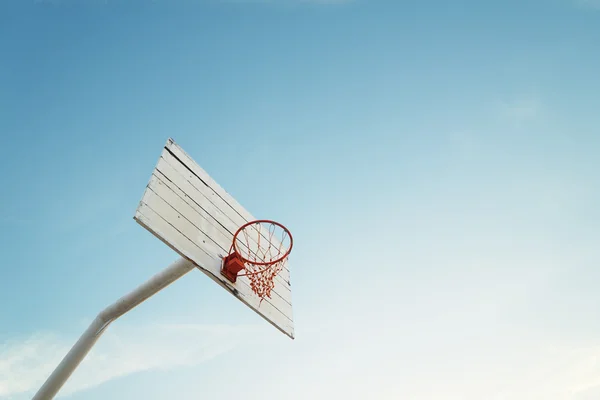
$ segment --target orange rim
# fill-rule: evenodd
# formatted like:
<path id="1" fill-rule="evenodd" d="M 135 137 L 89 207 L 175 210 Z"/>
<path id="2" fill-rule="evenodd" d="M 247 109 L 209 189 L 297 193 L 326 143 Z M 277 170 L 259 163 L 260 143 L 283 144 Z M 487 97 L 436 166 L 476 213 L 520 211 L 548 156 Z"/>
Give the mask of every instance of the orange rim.
<path id="1" fill-rule="evenodd" d="M 249 263 L 258 266 L 268 266 L 276 264 L 282 261 L 290 255 L 293 245 L 293 238 L 291 233 L 287 227 L 282 224 L 275 221 L 269 220 L 255 220 L 246 223 L 239 228 L 234 235 L 233 240 L 233 249 L 238 255 L 245 263 Z M 239 250 L 237 246 L 237 239 L 239 234 L 246 228 L 252 225 L 259 224 L 263 223 L 269 223 L 282 228 L 285 233 L 289 236 L 290 242 L 289 248 L 287 250 L 283 255 L 275 260 L 262 262 L 259 262 L 246 259 Z"/>

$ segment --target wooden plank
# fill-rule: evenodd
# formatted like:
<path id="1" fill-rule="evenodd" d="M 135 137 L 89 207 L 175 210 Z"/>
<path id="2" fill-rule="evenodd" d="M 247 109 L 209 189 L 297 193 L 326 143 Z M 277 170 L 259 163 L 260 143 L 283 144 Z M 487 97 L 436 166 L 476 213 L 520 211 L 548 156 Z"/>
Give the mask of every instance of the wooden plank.
<path id="1" fill-rule="evenodd" d="M 276 308 L 266 300 L 260 303 L 258 297 L 251 292 L 247 293 L 244 289 L 249 287 L 243 285 L 234 285 L 220 275 L 221 260 L 212 256 L 169 222 L 158 213 L 142 201 L 136 211 L 135 220 L 164 242 L 183 257 L 193 262 L 209 277 L 260 315 L 279 330 L 293 339 L 294 333 L 292 319 Z M 148 188 L 145 193 L 152 192 Z"/>
<path id="2" fill-rule="evenodd" d="M 228 254 L 228 247 L 231 242 L 231 238 L 227 238 L 224 234 L 208 222 L 206 218 L 197 212 L 166 185 L 153 176 L 144 195 L 142 202 L 147 205 L 189 239 L 196 243 L 214 258 Z M 271 298 L 265 299 L 286 315 L 291 315 L 292 311 L 290 289 L 287 285 L 275 282 L 275 286 L 271 294 Z M 240 285 L 248 286 L 245 291 L 250 292 L 250 285 L 247 277 L 240 276 L 235 286 L 241 290 Z"/>
<path id="3" fill-rule="evenodd" d="M 156 170 L 176 186 L 195 203 L 199 207 L 204 209 L 213 217 L 215 221 L 231 234 L 231 238 L 240 226 L 248 221 L 241 216 L 216 192 L 202 181 L 175 157 L 169 152 L 165 150 L 157 163 Z M 290 286 L 290 277 L 289 266 L 286 264 L 276 278 L 277 281 Z M 250 215 L 250 220 L 256 219 Z"/>

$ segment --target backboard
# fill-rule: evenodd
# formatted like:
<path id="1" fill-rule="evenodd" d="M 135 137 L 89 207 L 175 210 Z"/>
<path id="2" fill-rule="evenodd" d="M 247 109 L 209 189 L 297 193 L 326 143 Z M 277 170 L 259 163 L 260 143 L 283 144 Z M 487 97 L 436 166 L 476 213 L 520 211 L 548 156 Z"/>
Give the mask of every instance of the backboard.
<path id="1" fill-rule="evenodd" d="M 294 334 L 291 299 L 290 273 L 288 263 L 275 278 L 275 285 L 270 298 L 261 299 L 252 291 L 247 276 L 241 276 L 233 283 L 221 274 L 222 258 L 227 256 L 231 246 L 234 233 L 245 223 L 256 219 L 219 185 L 188 155 L 170 138 L 164 148 L 149 181 L 135 214 L 135 220 L 178 253 L 182 257 L 191 261 L 205 274 L 293 340 Z"/>

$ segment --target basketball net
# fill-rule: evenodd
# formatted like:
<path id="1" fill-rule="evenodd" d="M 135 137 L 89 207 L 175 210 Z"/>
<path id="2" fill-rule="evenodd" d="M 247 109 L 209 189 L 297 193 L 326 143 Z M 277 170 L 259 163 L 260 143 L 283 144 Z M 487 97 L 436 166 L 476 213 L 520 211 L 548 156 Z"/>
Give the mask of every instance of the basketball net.
<path id="1" fill-rule="evenodd" d="M 247 276 L 251 289 L 260 299 L 271 298 L 271 293 L 275 286 L 275 277 L 287 266 L 287 261 L 293 245 L 293 241 L 290 231 L 284 226 L 274 221 L 266 220 L 259 220 L 249 222 L 241 227 L 234 236 L 230 252 L 235 252 L 240 257 L 244 264 L 244 271 L 238 276 Z"/>

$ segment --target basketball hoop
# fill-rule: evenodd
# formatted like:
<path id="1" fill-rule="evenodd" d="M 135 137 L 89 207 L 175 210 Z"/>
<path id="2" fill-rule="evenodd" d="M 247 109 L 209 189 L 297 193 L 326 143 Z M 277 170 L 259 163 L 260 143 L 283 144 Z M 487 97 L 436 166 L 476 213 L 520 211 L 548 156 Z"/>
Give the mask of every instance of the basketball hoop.
<path id="1" fill-rule="evenodd" d="M 234 235 L 229 255 L 224 258 L 221 272 L 226 278 L 235 283 L 238 276 L 246 276 L 249 280 L 252 291 L 260 297 L 261 301 L 266 297 L 271 298 L 271 292 L 275 285 L 274 280 L 278 273 L 283 269 L 292 250 L 293 240 L 291 233 L 285 226 L 277 222 L 269 220 L 254 220 L 241 226 Z"/>

